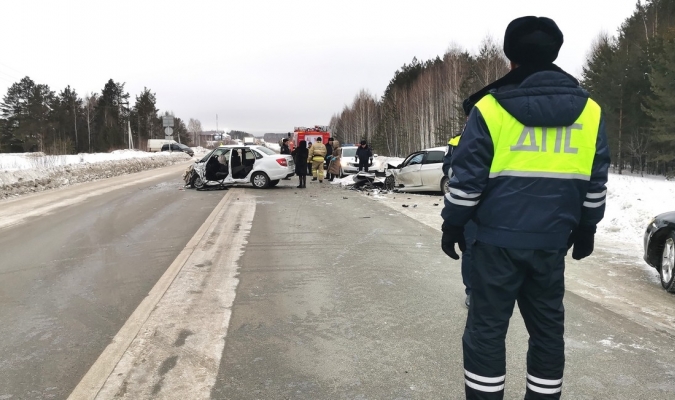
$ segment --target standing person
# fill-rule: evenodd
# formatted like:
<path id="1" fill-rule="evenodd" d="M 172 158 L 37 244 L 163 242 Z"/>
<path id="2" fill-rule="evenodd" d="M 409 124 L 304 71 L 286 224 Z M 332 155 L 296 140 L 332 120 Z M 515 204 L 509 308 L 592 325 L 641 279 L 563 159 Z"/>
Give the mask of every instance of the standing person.
<path id="1" fill-rule="evenodd" d="M 315 143 L 309 151 L 309 159 L 312 164 L 312 181 L 316 181 L 318 176 L 319 183 L 323 182 L 324 168 L 324 158 L 326 155 L 326 146 L 322 142 L 322 137 L 317 137 Z"/>
<path id="2" fill-rule="evenodd" d="M 296 146 L 294 141 L 293 140 L 291 131 L 290 133 L 289 131 L 287 141 L 288 139 L 288 145 L 291 152 L 295 149 Z"/>
<path id="3" fill-rule="evenodd" d="M 329 165 L 329 177 L 330 175 L 329 181 L 333 181 L 336 175 L 339 179 L 341 170 L 341 149 L 339 141 L 335 140 L 333 142 L 333 150 L 330 164 Z"/>
<path id="4" fill-rule="evenodd" d="M 291 151 L 288 145 L 288 139 L 284 138 L 282 141 L 281 149 L 280 150 L 280 154 L 286 154 L 290 155 L 291 153 Z"/>
<path id="5" fill-rule="evenodd" d="M 305 140 L 301 140 L 298 147 L 293 150 L 292 155 L 295 161 L 295 172 L 299 178 L 299 184 L 296 188 L 306 188 L 307 166 L 307 160 L 309 156 L 309 152 L 307 148 L 307 143 Z"/>
<path id="6" fill-rule="evenodd" d="M 371 150 L 367 144 L 366 140 L 361 140 L 360 145 L 356 151 L 355 159 L 359 164 L 358 169 L 359 167 L 359 172 L 363 170 L 368 173 L 369 164 L 369 160 L 371 164 L 372 162 L 373 154 Z"/>
<path id="7" fill-rule="evenodd" d="M 329 168 L 331 157 L 332 159 L 333 148 L 333 144 L 334 138 L 330 137 L 327 144 L 326 145 L 325 168 L 327 171 L 326 176 L 328 180 L 332 180 Z"/>
<path id="8" fill-rule="evenodd" d="M 312 164 L 311 160 L 308 155 L 307 162 L 308 177 L 312 175 Z M 312 146 L 312 141 L 308 142 L 308 151 L 310 151 Z"/>
<path id="9" fill-rule="evenodd" d="M 465 305 L 468 309 L 470 306 L 471 288 L 471 271 L 472 267 L 471 250 L 475 241 L 477 226 L 475 222 L 470 219 L 464 227 L 465 250 L 462 251 L 461 260 L 461 270 L 462 280 L 465 287 Z M 459 143 L 461 138 L 461 132 L 460 134 L 452 138 L 448 141 L 448 148 L 443 160 L 443 172 L 448 178 L 452 178 L 451 164 L 452 154 Z"/>
<path id="10" fill-rule="evenodd" d="M 292 153 L 292 151 L 288 143 L 289 143 L 289 141 L 286 137 L 282 140 L 282 144 L 280 150 L 280 154 L 286 154 L 291 155 Z M 284 180 L 290 180 L 290 177 L 284 177 L 286 178 L 281 178 Z"/>
<path id="11" fill-rule="evenodd" d="M 504 51 L 511 63 L 511 72 L 468 99 L 470 114 L 461 140 L 452 156 L 453 177 L 450 182 L 450 193 L 445 197 L 442 248 L 452 259 L 459 259 L 454 246 L 465 249 L 464 227 L 471 218 L 477 223 L 476 241 L 472 250 L 471 299 L 463 341 L 466 399 L 503 399 L 506 369 L 505 354 L 505 337 L 516 300 L 529 334 L 527 361 L 526 399 L 560 399 L 564 366 L 564 257 L 573 245 L 572 258 L 579 261 L 593 252 L 596 227 L 604 215 L 609 162 L 609 151 L 601 109 L 578 84 L 577 80 L 553 64 L 563 43 L 563 34 L 553 20 L 541 17 L 522 17 L 511 22 L 507 27 L 504 40 Z"/>

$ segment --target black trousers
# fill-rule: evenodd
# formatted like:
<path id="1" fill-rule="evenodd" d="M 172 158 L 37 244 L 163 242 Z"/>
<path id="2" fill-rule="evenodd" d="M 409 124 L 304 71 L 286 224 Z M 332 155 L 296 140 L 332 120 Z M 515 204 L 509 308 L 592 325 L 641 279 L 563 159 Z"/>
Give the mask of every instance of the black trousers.
<path id="1" fill-rule="evenodd" d="M 463 341 L 466 398 L 481 400 L 503 399 L 506 371 L 505 338 L 516 300 L 530 336 L 528 343 L 526 390 L 525 399 L 533 400 L 546 399 L 560 399 L 564 366 L 564 309 L 563 304 L 564 290 L 564 259 L 567 249 L 553 250 L 522 250 L 501 248 L 476 241 L 472 249 L 471 300 Z"/>
<path id="2" fill-rule="evenodd" d="M 363 171 L 368 172 L 369 164 L 369 163 L 368 159 L 364 160 L 359 160 L 359 164 L 358 169 L 359 167 L 359 172 L 363 170 Z"/>

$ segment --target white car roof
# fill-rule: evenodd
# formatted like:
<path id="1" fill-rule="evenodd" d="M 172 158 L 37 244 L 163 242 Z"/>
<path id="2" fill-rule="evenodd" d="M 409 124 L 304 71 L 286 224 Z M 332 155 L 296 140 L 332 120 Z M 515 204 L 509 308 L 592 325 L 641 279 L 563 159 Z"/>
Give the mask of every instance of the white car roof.
<path id="1" fill-rule="evenodd" d="M 217 147 L 220 148 L 239 148 L 244 147 L 255 148 L 264 147 L 266 146 L 254 145 L 243 144 L 241 145 L 222 145 Z"/>

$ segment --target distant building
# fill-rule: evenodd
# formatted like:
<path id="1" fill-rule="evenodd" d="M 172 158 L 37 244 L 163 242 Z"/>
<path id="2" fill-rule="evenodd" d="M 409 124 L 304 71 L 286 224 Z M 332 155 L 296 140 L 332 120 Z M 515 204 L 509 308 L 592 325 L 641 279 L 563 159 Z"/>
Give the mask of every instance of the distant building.
<path id="1" fill-rule="evenodd" d="M 193 142 L 195 146 L 210 147 L 221 142 L 229 142 L 230 136 L 223 131 L 209 130 L 211 131 L 202 131 L 197 137 L 193 137 Z"/>

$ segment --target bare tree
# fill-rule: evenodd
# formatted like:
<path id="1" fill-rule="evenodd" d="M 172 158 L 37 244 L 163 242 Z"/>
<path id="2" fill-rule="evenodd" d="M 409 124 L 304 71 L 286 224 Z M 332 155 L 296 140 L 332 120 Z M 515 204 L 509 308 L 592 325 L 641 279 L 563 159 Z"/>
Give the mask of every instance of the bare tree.
<path id="1" fill-rule="evenodd" d="M 636 159 L 638 165 L 641 176 L 644 176 L 644 172 L 645 158 L 648 154 L 649 144 L 649 136 L 646 135 L 638 131 L 633 133 L 630 137 L 630 140 L 627 147 L 635 162 Z M 634 163 L 631 163 L 632 169 L 634 169 Z"/>
<path id="2" fill-rule="evenodd" d="M 92 150 L 91 141 L 91 123 L 94 121 L 95 115 L 94 111 L 98 101 L 97 93 L 92 92 L 91 94 L 85 96 L 85 103 L 86 115 L 88 134 L 88 142 L 89 152 L 93 151 Z"/>
<path id="3" fill-rule="evenodd" d="M 190 118 L 188 124 L 188 131 L 193 137 L 193 141 L 196 145 L 197 146 L 201 146 L 201 140 L 202 126 L 200 121 L 196 119 Z"/>

